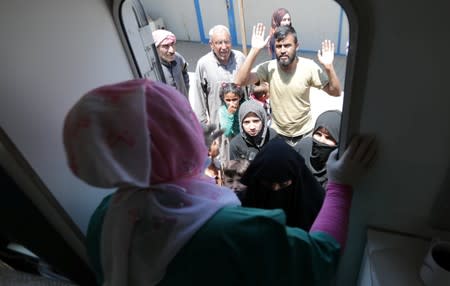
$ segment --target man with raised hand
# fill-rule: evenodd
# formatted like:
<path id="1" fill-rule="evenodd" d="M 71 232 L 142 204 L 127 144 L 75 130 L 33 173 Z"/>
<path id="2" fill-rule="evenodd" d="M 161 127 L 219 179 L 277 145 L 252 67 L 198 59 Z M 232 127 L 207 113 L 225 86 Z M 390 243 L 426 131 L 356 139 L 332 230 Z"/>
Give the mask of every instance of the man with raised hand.
<path id="1" fill-rule="evenodd" d="M 321 89 L 331 96 L 339 96 L 341 92 L 340 83 L 333 66 L 335 45 L 329 40 L 322 41 L 322 46 L 318 53 L 318 59 L 324 70 L 311 59 L 300 57 L 296 55 L 299 48 L 298 38 L 295 29 L 289 26 L 282 26 L 277 28 L 274 34 L 276 59 L 264 62 L 252 69 L 254 63 L 259 52 L 267 45 L 269 37 L 265 37 L 265 26 L 259 22 L 253 29 L 252 42 L 252 47 L 244 63 L 240 68 L 235 79 L 236 83 L 242 85 L 252 84 L 258 82 L 269 82 L 271 98 L 272 118 L 272 128 L 285 139 L 289 145 L 295 146 L 301 138 L 311 135 L 313 127 L 310 104 L 310 88 L 313 87 Z"/>

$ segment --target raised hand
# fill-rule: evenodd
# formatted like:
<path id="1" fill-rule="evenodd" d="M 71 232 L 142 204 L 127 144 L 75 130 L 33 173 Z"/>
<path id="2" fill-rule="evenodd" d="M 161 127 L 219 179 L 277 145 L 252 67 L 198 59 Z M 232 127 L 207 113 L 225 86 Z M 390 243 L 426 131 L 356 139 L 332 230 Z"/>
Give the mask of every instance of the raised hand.
<path id="1" fill-rule="evenodd" d="M 252 48 L 261 49 L 265 47 L 268 43 L 270 38 L 270 36 L 266 36 L 268 37 L 264 39 L 265 30 L 265 26 L 261 23 L 259 23 L 255 26 L 253 26 L 253 30 L 251 42 Z"/>
<path id="2" fill-rule="evenodd" d="M 322 46 L 320 50 L 319 49 L 317 55 L 320 63 L 325 66 L 332 65 L 334 60 L 334 55 L 335 49 L 334 42 L 333 44 L 330 40 L 326 40 L 322 42 Z"/>

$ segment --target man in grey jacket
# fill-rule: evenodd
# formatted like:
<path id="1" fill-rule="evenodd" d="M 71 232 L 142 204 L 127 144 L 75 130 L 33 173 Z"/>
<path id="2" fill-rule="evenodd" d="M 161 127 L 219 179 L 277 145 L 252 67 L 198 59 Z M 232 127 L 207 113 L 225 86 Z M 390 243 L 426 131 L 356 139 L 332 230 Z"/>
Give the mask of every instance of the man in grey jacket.
<path id="1" fill-rule="evenodd" d="M 171 32 L 167 30 L 159 29 L 161 30 L 156 30 L 152 33 L 155 45 L 157 49 L 158 55 L 160 59 L 161 65 L 163 72 L 165 83 L 174 87 L 178 90 L 188 98 L 189 94 L 189 75 L 187 69 L 188 64 L 187 63 L 183 56 L 176 52 L 176 39 L 175 35 Z"/>
<path id="2" fill-rule="evenodd" d="M 191 93 L 192 98 L 190 100 L 194 111 L 201 123 L 206 124 L 213 124 L 219 126 L 218 110 L 221 105 L 221 101 L 219 94 L 222 83 L 228 83 L 233 82 L 238 69 L 243 64 L 245 57 L 242 52 L 232 49 L 230 31 L 225 25 L 215 25 L 209 32 L 211 51 L 198 60 L 195 75 L 196 84 L 194 89 Z"/>

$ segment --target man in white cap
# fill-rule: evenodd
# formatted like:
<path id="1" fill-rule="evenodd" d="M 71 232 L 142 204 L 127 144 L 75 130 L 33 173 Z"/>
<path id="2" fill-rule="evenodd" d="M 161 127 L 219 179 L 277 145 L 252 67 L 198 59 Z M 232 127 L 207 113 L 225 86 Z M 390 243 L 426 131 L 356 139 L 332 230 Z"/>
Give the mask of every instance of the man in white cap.
<path id="1" fill-rule="evenodd" d="M 220 127 L 218 111 L 222 103 L 219 94 L 222 83 L 227 83 L 234 82 L 234 78 L 239 68 L 245 61 L 245 57 L 243 53 L 237 50 L 232 49 L 231 37 L 229 29 L 223 25 L 215 25 L 209 32 L 209 44 L 211 48 L 210 52 L 200 58 L 197 63 L 195 78 L 196 82 L 191 93 L 191 101 L 193 109 L 200 122 L 204 124 L 214 124 Z"/>
<path id="2" fill-rule="evenodd" d="M 159 29 L 152 32 L 154 41 L 160 60 L 165 81 L 167 84 L 173 86 L 188 98 L 189 92 L 189 77 L 187 69 L 188 64 L 187 63 L 183 56 L 176 52 L 176 39 L 175 35 L 171 32 L 167 30 Z"/>

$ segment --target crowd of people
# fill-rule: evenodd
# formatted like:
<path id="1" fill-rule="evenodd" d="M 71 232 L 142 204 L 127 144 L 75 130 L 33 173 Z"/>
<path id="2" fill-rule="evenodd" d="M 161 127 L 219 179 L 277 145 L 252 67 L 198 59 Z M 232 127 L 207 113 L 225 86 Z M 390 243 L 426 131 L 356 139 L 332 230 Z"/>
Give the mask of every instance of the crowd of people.
<path id="1" fill-rule="evenodd" d="M 215 25 L 209 33 L 211 51 L 199 59 L 195 71 L 196 84 L 190 86 L 186 60 L 176 50 L 176 36 L 168 30 L 155 30 L 153 36 L 164 75 L 164 82 L 138 79 L 100 87 L 89 92 L 80 99 L 69 112 L 64 123 L 64 140 L 69 166 L 76 176 L 93 186 L 118 189 L 105 198 L 91 217 L 87 237 L 89 255 L 100 285 L 181 285 L 187 282 L 220 285 L 324 285 L 332 279 L 345 244 L 353 185 L 369 168 L 376 156 L 376 142 L 372 136 L 355 136 L 343 154 L 337 155 L 341 112 L 336 110 L 326 111 L 313 123 L 309 99 L 311 87 L 321 89 L 331 96 L 341 96 L 341 87 L 334 68 L 334 44 L 325 39 L 318 52 L 318 62 L 298 56 L 299 42 L 288 11 L 282 8 L 273 12 L 271 32 L 265 36 L 265 26 L 259 23 L 253 27 L 251 49 L 247 56 L 231 47 L 231 35 L 226 25 Z M 270 49 L 273 59 L 254 66 L 257 55 L 265 48 Z"/>

